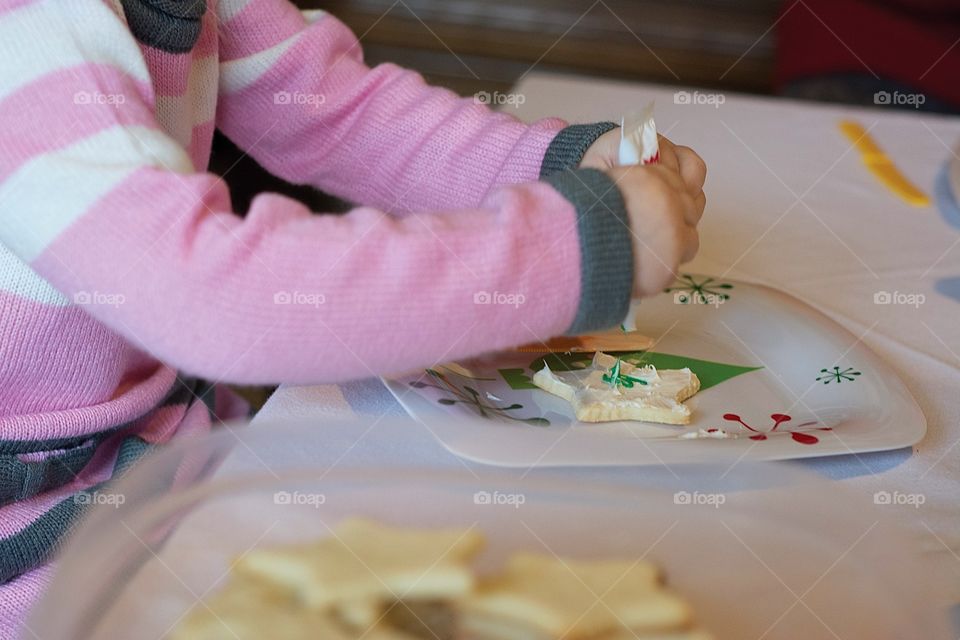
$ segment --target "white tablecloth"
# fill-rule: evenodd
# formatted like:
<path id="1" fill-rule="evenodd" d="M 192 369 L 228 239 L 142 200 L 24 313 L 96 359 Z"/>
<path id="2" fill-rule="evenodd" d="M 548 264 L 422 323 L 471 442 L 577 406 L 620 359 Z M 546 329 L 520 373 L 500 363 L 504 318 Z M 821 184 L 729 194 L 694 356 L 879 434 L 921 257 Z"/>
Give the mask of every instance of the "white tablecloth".
<path id="1" fill-rule="evenodd" d="M 960 277 L 960 230 L 948 225 L 935 206 L 913 209 L 876 183 L 836 125 L 843 118 L 857 119 L 888 152 L 910 158 L 898 161 L 900 169 L 929 194 L 935 177 L 960 139 L 960 119 L 876 109 L 854 109 L 724 93 L 722 104 L 701 97 L 702 104 L 677 104 L 672 88 L 571 77 L 531 74 L 514 89 L 525 100 L 515 113 L 526 121 L 555 114 L 580 123 L 619 118 L 620 113 L 655 99 L 658 129 L 676 142 L 694 147 L 709 164 L 707 213 L 702 224 L 702 252 L 688 270 L 763 282 L 787 291 L 827 313 L 889 362 L 914 394 L 928 419 L 928 435 L 912 449 L 796 462 L 870 495 L 879 490 L 923 495 L 923 505 L 898 507 L 924 553 L 935 554 L 956 573 L 957 596 L 960 600 L 960 319 L 960 299 L 953 299 L 948 280 Z M 404 412 L 377 379 L 338 385 L 280 388 L 257 416 L 255 423 L 282 419 L 390 415 Z M 400 441 L 395 434 L 378 434 L 376 428 L 358 438 L 336 464 L 373 464 L 404 461 L 445 466 L 461 464 L 421 428 Z M 899 293 L 923 304 L 874 304 L 877 292 Z M 605 476 L 624 476 L 630 469 L 597 470 Z"/>

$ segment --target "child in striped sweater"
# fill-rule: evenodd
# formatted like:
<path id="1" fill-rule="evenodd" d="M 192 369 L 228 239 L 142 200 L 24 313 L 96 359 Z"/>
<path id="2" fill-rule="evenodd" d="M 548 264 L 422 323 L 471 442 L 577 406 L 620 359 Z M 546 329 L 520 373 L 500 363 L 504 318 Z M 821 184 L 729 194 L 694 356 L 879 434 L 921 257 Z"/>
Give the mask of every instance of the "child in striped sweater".
<path id="1" fill-rule="evenodd" d="M 623 318 L 630 296 L 657 292 L 696 250 L 705 168 L 694 152 L 663 140 L 659 166 L 615 168 L 618 136 L 612 124 L 572 125 L 553 118 L 528 125 L 425 83 L 417 74 L 389 65 L 365 67 L 357 40 L 341 22 L 321 12 L 302 13 L 286 0 L 0 0 L 0 584 L 0 638 L 16 637 L 25 612 L 49 579 L 55 545 L 96 490 L 151 447 L 243 411 L 239 403 L 202 379 L 239 383 L 319 383 L 379 374 L 615 324 Z M 361 205 L 344 216 L 316 215 L 294 200 L 268 192 L 256 197 L 244 219 L 234 214 L 224 180 L 205 172 L 216 127 L 270 171 L 288 180 L 317 187 Z M 520 306 L 473 304 L 478 291 L 522 293 Z"/>

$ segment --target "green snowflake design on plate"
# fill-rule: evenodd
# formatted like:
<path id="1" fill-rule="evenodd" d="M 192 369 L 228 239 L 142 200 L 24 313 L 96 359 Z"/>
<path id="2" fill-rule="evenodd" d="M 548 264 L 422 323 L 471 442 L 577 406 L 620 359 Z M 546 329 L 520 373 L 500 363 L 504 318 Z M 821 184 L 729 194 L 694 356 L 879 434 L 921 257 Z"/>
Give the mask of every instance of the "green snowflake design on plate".
<path id="1" fill-rule="evenodd" d="M 859 376 L 863 374 L 851 367 L 846 368 L 841 370 L 837 365 L 829 369 L 825 368 L 820 370 L 821 375 L 815 379 L 826 385 L 835 382 L 839 384 L 845 381 L 854 381 Z"/>
<path id="2" fill-rule="evenodd" d="M 718 305 L 729 300 L 731 295 L 725 292 L 735 288 L 732 284 L 719 281 L 712 277 L 704 277 L 699 281 L 693 276 L 689 274 L 682 274 L 678 280 L 676 286 L 665 289 L 664 293 L 674 293 L 675 302 L 679 304 L 703 304 Z"/>

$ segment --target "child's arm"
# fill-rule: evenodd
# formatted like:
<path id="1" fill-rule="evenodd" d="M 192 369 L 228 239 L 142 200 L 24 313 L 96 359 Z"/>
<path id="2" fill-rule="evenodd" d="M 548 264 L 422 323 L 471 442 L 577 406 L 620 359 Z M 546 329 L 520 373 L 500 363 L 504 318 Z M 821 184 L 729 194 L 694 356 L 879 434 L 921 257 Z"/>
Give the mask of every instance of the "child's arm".
<path id="1" fill-rule="evenodd" d="M 86 294 L 88 312 L 146 351 L 187 372 L 222 380 L 258 383 L 331 381 L 398 370 L 618 322 L 626 310 L 633 278 L 631 240 L 621 195 L 609 177 L 593 170 L 563 173 L 548 182 L 498 187 L 467 215 L 416 213 L 399 219 L 369 207 L 341 216 L 316 216 L 294 200 L 270 193 L 256 197 L 245 220 L 234 215 L 225 182 L 192 166 L 189 157 L 156 123 L 153 89 L 137 45 L 118 18 L 99 0 L 69 2 L 33 2 L 0 14 L 0 189 L 0 242 L 71 299 Z M 82 92 L 124 98 L 78 104 L 75 96 Z M 507 296 L 489 302 L 483 293 Z"/>
<path id="2" fill-rule="evenodd" d="M 289 0 L 219 0 L 221 59 L 220 99 L 217 124 L 223 132 L 270 171 L 295 183 L 308 183 L 350 200 L 397 212 L 477 206 L 493 186 L 533 181 L 550 172 L 576 166 L 589 145 L 613 124 L 567 126 L 557 118 L 528 125 L 443 89 L 427 86 L 420 75 L 387 63 L 371 69 L 363 64 L 361 47 L 351 31 L 335 18 L 317 11 L 309 25 Z"/>

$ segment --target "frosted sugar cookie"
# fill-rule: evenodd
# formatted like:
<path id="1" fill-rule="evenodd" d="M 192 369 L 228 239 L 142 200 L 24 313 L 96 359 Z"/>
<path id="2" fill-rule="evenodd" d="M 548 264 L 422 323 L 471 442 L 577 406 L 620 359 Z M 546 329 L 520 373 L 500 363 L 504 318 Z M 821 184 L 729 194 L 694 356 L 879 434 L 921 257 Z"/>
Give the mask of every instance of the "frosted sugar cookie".
<path id="1" fill-rule="evenodd" d="M 683 402 L 698 392 L 701 384 L 695 374 L 687 368 L 676 370 L 658 370 L 650 365 L 639 367 L 598 351 L 590 366 L 583 369 L 553 372 L 546 365 L 532 377 L 534 384 L 544 390 L 565 399 L 572 405 L 577 419 L 583 422 L 597 422 L 623 420 L 633 420 L 681 425 L 689 424 L 691 411 Z"/>

